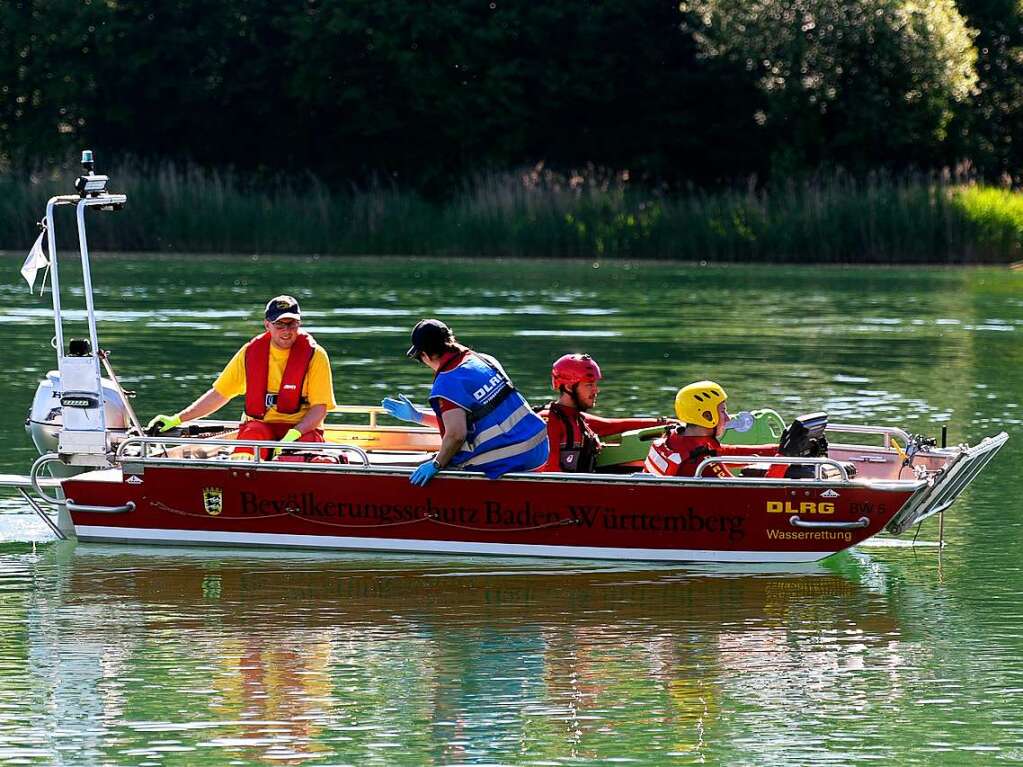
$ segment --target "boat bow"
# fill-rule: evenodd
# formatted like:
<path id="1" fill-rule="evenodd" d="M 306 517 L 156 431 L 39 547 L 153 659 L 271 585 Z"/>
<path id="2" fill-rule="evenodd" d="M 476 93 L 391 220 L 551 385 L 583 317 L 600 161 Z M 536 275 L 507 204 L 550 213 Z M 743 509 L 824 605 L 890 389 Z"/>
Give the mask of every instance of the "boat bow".
<path id="1" fill-rule="evenodd" d="M 886 526 L 888 532 L 899 535 L 914 525 L 950 507 L 959 496 L 1008 440 L 1008 433 L 1002 432 L 992 437 L 987 437 L 975 446 L 962 445 L 949 449 L 956 452 L 947 464 L 934 475 L 928 488 L 912 498 Z"/>

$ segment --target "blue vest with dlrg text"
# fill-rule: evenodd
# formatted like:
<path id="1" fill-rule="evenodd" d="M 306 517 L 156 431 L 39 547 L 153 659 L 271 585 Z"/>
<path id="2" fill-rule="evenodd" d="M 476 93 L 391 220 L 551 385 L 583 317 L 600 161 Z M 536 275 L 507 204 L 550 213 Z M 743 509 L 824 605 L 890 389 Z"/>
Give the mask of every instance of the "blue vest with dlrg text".
<path id="1" fill-rule="evenodd" d="M 515 389 L 497 360 L 470 351 L 455 368 L 437 373 L 429 399 L 439 419 L 443 416 L 436 398 L 448 399 L 467 411 L 467 437 L 463 447 L 450 461 L 451 466 L 484 473 L 491 479 L 506 473 L 536 469 L 546 462 L 549 450 L 545 423 L 531 408 L 523 396 Z"/>

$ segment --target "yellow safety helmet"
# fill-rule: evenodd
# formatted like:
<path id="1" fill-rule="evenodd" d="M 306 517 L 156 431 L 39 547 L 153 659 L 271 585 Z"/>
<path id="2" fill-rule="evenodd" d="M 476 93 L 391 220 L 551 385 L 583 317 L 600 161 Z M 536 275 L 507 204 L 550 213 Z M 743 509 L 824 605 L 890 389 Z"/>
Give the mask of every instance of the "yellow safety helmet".
<path id="1" fill-rule="evenodd" d="M 678 419 L 686 424 L 713 428 L 717 426 L 719 422 L 718 405 L 727 400 L 727 394 L 720 385 L 712 381 L 705 380 L 690 384 L 680 389 L 675 398 L 675 412 Z"/>

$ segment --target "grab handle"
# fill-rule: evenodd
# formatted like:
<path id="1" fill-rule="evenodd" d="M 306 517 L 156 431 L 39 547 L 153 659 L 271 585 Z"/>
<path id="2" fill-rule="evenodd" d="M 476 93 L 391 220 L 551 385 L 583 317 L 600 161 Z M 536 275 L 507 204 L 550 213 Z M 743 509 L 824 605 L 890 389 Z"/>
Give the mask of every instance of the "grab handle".
<path id="1" fill-rule="evenodd" d="M 713 456 L 705 458 L 700 462 L 695 471 L 695 478 L 718 481 L 717 477 L 703 477 L 703 472 L 709 467 L 716 464 L 723 464 L 741 466 L 748 466 L 756 464 L 810 465 L 815 467 L 828 466 L 837 469 L 840 479 L 844 482 L 849 482 L 850 478 L 846 469 L 838 460 L 827 457 L 800 457 L 744 455 L 728 455 L 724 456 Z M 731 480 L 742 480 L 761 481 L 762 478 L 735 477 Z"/>
<path id="2" fill-rule="evenodd" d="M 41 456 L 33 463 L 29 475 L 31 487 L 39 498 L 44 502 L 50 505 L 59 506 L 63 504 L 63 500 L 58 497 L 52 497 L 47 495 L 43 490 L 39 483 L 41 469 L 48 463 L 53 462 L 61 462 L 60 457 L 54 453 L 49 453 Z"/>
<path id="3" fill-rule="evenodd" d="M 69 499 L 65 503 L 68 511 L 73 512 L 95 513 L 106 514 L 118 514 L 132 512 L 136 507 L 135 503 L 130 501 L 123 505 L 119 506 L 107 506 L 83 504 L 77 504 L 73 500 Z"/>
<path id="4" fill-rule="evenodd" d="M 867 527 L 870 521 L 865 517 L 861 517 L 855 522 L 827 521 L 803 520 L 797 515 L 789 518 L 789 522 L 792 526 L 801 528 L 822 529 L 857 529 Z"/>

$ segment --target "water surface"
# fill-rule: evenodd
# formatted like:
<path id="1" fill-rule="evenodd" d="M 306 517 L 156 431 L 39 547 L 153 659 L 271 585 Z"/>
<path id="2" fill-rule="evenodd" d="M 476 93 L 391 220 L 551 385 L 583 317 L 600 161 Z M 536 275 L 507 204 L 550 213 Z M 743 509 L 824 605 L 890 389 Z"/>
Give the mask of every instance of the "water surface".
<path id="1" fill-rule="evenodd" d="M 425 369 L 402 359 L 409 329 L 421 316 L 443 317 L 467 344 L 498 356 L 531 402 L 545 401 L 551 360 L 569 351 L 588 351 L 605 371 L 598 413 L 668 415 L 678 386 L 708 376 L 724 385 L 736 407 L 773 406 L 788 417 L 824 407 L 837 420 L 888 424 L 969 442 L 1004 429 L 1014 436 L 946 518 L 946 548 L 938 550 L 936 520 L 909 534 L 804 567 L 674 567 L 561 561 L 236 551 L 58 544 L 13 495 L 0 503 L 0 762 L 36 765 L 354 764 L 958 764 L 1023 762 L 1023 528 L 1017 480 L 1023 471 L 1020 404 L 1023 399 L 1023 274 L 996 270 L 844 269 L 392 259 L 97 257 L 94 267 L 103 344 L 143 418 L 179 409 L 201 393 L 241 343 L 259 331 L 262 302 L 283 291 L 301 299 L 306 325 L 331 355 L 338 400 L 369 405 L 398 390 L 423 403 L 430 382 Z M 53 366 L 47 298 L 29 297 L 12 258 L 0 287 L 12 369 L 2 472 L 24 472 L 35 454 L 21 426 L 37 380 Z"/>

